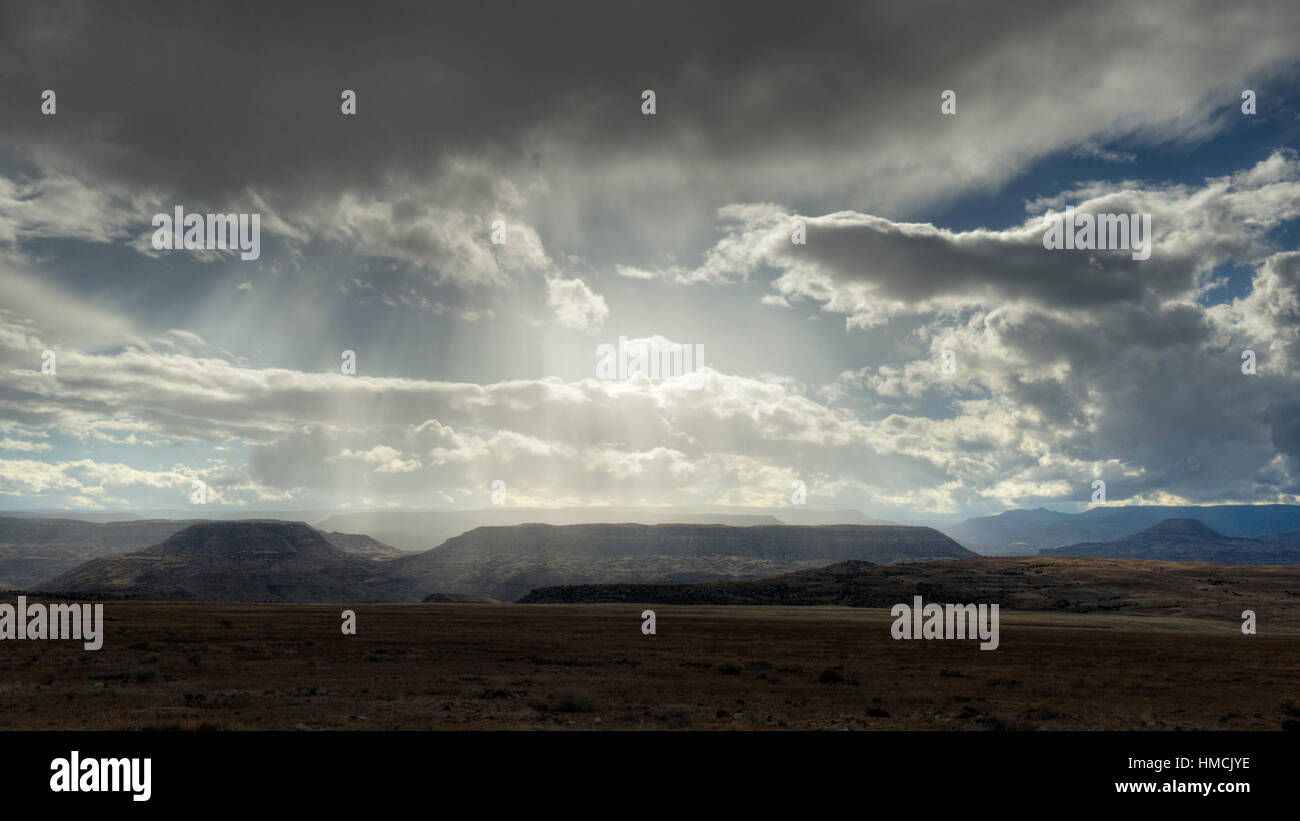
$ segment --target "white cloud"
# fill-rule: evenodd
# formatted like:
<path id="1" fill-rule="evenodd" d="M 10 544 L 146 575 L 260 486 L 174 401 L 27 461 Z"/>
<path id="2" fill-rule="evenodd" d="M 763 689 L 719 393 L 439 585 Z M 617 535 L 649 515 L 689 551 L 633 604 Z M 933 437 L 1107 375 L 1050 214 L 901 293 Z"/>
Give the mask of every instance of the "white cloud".
<path id="1" fill-rule="evenodd" d="M 580 278 L 568 279 L 557 277 L 547 280 L 547 305 L 552 308 L 561 324 L 565 327 L 585 333 L 594 333 L 600 329 L 609 316 L 610 312 L 603 297 L 597 294 Z"/>

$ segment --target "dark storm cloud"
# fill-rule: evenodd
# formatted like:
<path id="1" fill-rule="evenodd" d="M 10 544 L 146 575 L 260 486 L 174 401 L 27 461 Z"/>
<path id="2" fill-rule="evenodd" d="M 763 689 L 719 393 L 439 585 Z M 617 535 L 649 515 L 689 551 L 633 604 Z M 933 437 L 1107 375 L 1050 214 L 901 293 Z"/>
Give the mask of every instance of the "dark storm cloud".
<path id="1" fill-rule="evenodd" d="M 1027 298 L 1049 304 L 1066 305 L 1136 301 L 1149 289 L 1162 290 L 1161 281 L 1172 275 L 1178 278 L 1178 290 L 1189 286 L 1187 266 L 1134 261 L 1129 250 L 1071 254 L 1045 250 L 1039 233 L 960 236 L 929 230 L 912 230 L 877 218 L 858 225 L 809 226 L 809 251 L 828 272 L 845 279 L 860 279 L 877 285 L 881 297 L 911 302 L 966 292 L 1006 298 Z M 804 248 L 789 253 L 792 260 Z"/>
<path id="2" fill-rule="evenodd" d="M 550 238 L 608 262 L 613 238 L 647 257 L 705 236 L 712 209 L 732 201 L 799 201 L 826 195 L 888 215 L 969 184 L 994 184 L 1025 158 L 1089 136 L 1093 130 L 1141 130 L 1196 110 L 1209 85 L 1233 82 L 1246 69 L 1284 59 L 1279 6 L 1181 5 L 1177 19 L 1125 4 L 1001 2 L 994 10 L 969 4 L 827 3 L 803 7 L 780 3 L 347 4 L 47 3 L 7 4 L 0 18 L 1 144 L 43 167 L 73 168 L 104 181 L 225 206 L 256 189 L 284 211 L 335 198 L 343 191 L 379 191 L 403 180 L 437 181 L 457 159 L 476 157 L 504 178 L 543 180 L 547 196 L 532 198 L 534 223 Z M 440 181 L 449 200 L 492 202 L 494 180 L 470 175 Z M 959 117 L 938 117 L 939 91 L 959 88 Z M 60 94 L 57 121 L 39 115 L 39 92 L 49 87 Z M 359 117 L 342 117 L 339 95 L 343 88 L 358 91 Z M 642 117 L 639 93 L 647 87 L 658 92 L 658 115 Z M 1153 68 L 1147 77 L 1124 73 L 1138 62 Z M 1194 117 L 1186 130 L 1202 132 L 1206 123 Z"/>
<path id="3" fill-rule="evenodd" d="M 757 133 L 795 138 L 824 116 L 833 95 L 852 89 L 818 81 L 845 72 L 879 79 L 881 67 L 900 63 L 870 40 L 875 26 L 866 9 L 841 6 L 836 14 L 810 14 L 740 3 L 678 4 L 563 3 L 498 6 L 417 3 L 339 6 L 316 4 L 7 4 L 0 30 L 4 76 L 5 132 L 13 144 L 80 154 L 88 139 L 103 139 L 87 161 L 132 182 L 221 196 L 237 193 L 246 185 L 320 187 L 374 186 L 391 174 L 426 174 L 450 153 L 500 153 L 533 165 L 546 158 L 527 153 L 527 131 L 548 122 L 586 144 L 647 143 L 660 138 L 638 111 L 643 87 L 656 88 L 677 129 L 689 122 L 715 136 L 715 151 L 734 152 Z M 792 94 L 755 94 L 746 86 L 754 75 L 786 76 Z M 31 104 L 44 87 L 59 91 L 58 130 Z M 342 119 L 338 97 L 344 87 L 358 91 L 361 117 Z M 985 15 L 970 15 L 976 29 L 993 25 Z M 736 106 L 749 109 L 751 118 L 734 118 Z M 716 105 L 724 97 L 741 98 L 729 106 Z"/>

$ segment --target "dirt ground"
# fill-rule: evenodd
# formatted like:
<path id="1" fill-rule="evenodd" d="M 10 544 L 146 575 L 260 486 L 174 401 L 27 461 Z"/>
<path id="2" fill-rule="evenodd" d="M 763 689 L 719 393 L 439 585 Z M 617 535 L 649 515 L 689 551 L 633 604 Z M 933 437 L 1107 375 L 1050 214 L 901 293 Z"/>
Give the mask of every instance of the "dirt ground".
<path id="1" fill-rule="evenodd" d="M 7 729 L 890 729 L 1277 729 L 1300 715 L 1300 631 L 1246 636 L 1232 623 L 1175 618 L 1002 612 L 1000 648 L 982 652 L 975 641 L 893 641 L 887 610 L 843 608 L 729 607 L 656 607 L 658 635 L 642 635 L 639 605 L 497 605 L 467 604 L 276 605 L 110 602 L 105 603 L 107 634 L 102 650 L 85 652 L 78 641 L 0 641 L 0 728 Z M 356 610 L 358 635 L 342 635 L 340 612 Z"/>

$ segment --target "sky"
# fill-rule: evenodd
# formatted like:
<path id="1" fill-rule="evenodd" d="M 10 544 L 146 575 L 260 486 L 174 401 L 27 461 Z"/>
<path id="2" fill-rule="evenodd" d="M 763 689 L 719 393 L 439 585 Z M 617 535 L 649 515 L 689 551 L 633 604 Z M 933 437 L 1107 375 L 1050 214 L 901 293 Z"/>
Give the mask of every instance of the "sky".
<path id="1" fill-rule="evenodd" d="M 191 506 L 197 479 L 214 509 L 477 508 L 491 505 L 494 481 L 512 505 L 794 505 L 850 509 L 902 522 L 982 515 L 1019 507 L 1087 508 L 1101 479 L 1110 505 L 1300 502 L 1300 54 L 1295 3 L 1080 3 L 735 3 L 393 4 L 337 9 L 322 4 L 4 3 L 0 20 L 0 509 L 171 509 Z M 154 248 L 154 215 L 184 212 L 260 214 L 260 253 Z M 1047 218 L 1075 213 L 1151 215 L 1150 258 L 1122 249 L 1045 249 Z M 598 349 L 622 338 L 702 347 L 704 363 L 682 374 L 602 379 Z"/>

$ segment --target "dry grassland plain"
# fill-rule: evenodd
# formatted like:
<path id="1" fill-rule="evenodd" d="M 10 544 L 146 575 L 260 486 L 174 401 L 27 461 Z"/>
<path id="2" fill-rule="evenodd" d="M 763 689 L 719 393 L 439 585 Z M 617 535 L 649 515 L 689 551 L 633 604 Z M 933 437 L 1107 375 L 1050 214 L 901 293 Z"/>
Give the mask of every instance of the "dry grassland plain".
<path id="1" fill-rule="evenodd" d="M 981 652 L 974 641 L 893 641 L 887 610 L 843 607 L 723 607 L 657 606 L 657 635 L 641 634 L 641 605 L 352 604 L 348 605 L 275 605 L 108 601 L 104 649 L 86 653 L 78 642 L 7 641 L 0 645 L 0 729 L 356 730 L 503 729 L 1075 730 L 1276 729 L 1300 716 L 1300 629 L 1242 635 L 1238 622 L 1163 616 L 1002 611 L 999 649 Z M 342 609 L 357 612 L 357 636 L 340 633 Z"/>

